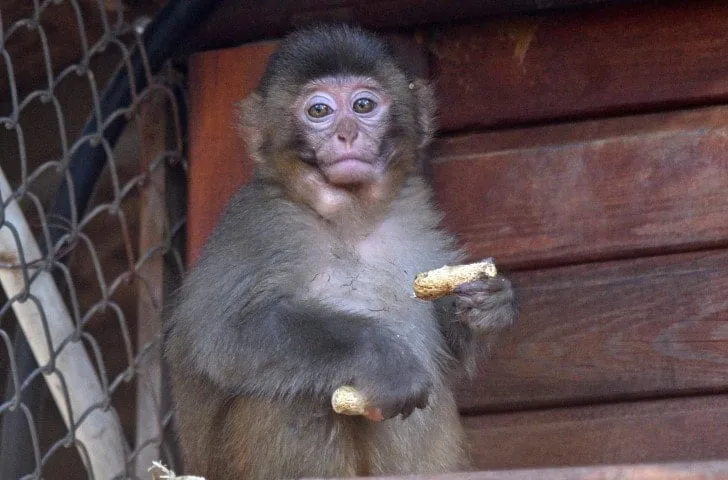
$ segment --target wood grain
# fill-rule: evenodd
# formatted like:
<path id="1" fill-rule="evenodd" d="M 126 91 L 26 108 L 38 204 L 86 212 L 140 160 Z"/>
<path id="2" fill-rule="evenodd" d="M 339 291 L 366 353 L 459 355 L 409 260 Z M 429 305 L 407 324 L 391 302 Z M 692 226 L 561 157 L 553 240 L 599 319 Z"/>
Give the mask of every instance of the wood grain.
<path id="1" fill-rule="evenodd" d="M 654 464 L 630 465 L 606 465 L 586 467 L 498 470 L 454 473 L 437 475 L 396 477 L 367 477 L 371 480 L 402 478 L 409 480 L 565 480 L 716 480 L 728 480 L 728 462 L 722 461 L 707 461 L 705 462 L 693 462 Z"/>
<path id="2" fill-rule="evenodd" d="M 513 276 L 521 293 L 521 317 L 517 326 L 505 335 L 489 359 L 481 358 L 476 378 L 461 385 L 458 396 L 460 406 L 466 412 L 499 411 L 680 395 L 728 391 L 728 250 L 712 251 L 589 264 L 519 273 Z"/>
<path id="3" fill-rule="evenodd" d="M 494 133 L 466 135 L 440 139 L 432 168 L 438 201 L 444 210 L 446 227 L 458 234 L 473 258 L 496 257 L 500 265 L 516 268 L 534 268 L 549 265 L 714 247 L 728 243 L 728 136 L 728 108 L 718 107 L 694 111 L 631 117 Z"/>
<path id="4" fill-rule="evenodd" d="M 440 119 L 443 131 L 590 116 L 599 116 L 725 101 L 728 97 L 728 65 L 724 60 L 728 44 L 728 3 L 718 0 L 686 2 L 644 2 L 636 5 L 557 12 L 495 20 L 468 26 L 446 26 L 439 30 L 432 44 L 432 67 L 436 74 L 441 103 Z"/>
<path id="5" fill-rule="evenodd" d="M 137 452 L 134 466 L 136 474 L 140 477 L 148 476 L 147 471 L 152 462 L 160 458 L 160 446 L 162 437 L 160 411 L 163 388 L 162 383 L 162 351 L 159 339 L 162 333 L 164 293 L 164 252 L 158 247 L 164 244 L 166 231 L 169 227 L 168 222 L 161 220 L 166 214 L 166 164 L 159 160 L 172 142 L 169 134 L 171 121 L 170 108 L 164 95 L 152 95 L 140 107 L 139 133 L 141 140 L 140 165 L 141 174 L 147 176 L 140 193 L 138 252 L 156 252 L 143 260 L 136 271 L 139 278 L 137 296 L 137 349 L 145 352 L 138 360 L 137 369 L 135 446 L 146 445 Z"/>
<path id="6" fill-rule="evenodd" d="M 473 417 L 463 419 L 467 434 L 471 443 L 475 465 L 477 469 L 528 468 L 606 464 L 651 463 L 725 459 L 726 447 L 725 426 L 728 422 L 728 396 L 710 396 L 694 398 L 619 404 Z M 576 477 L 567 478 L 592 478 L 592 476 Z M 720 478 L 725 478 L 724 468 Z M 548 478 L 539 475 L 532 478 Z"/>
<path id="7" fill-rule="evenodd" d="M 455 5 L 437 0 L 339 0 L 333 3 L 327 0 L 308 0 L 304 2 L 293 0 L 273 2 L 266 0 L 252 0 L 245 2 L 234 0 L 223 0 L 205 23 L 201 25 L 188 42 L 192 49 L 220 48 L 250 41 L 282 36 L 295 27 L 320 22 L 333 21 L 355 23 L 368 28 L 383 29 L 400 29 L 435 22 L 470 21 L 474 18 L 511 13 L 599 4 L 624 3 L 625 0 L 521 0 L 496 1 L 461 0 Z"/>
<path id="8" fill-rule="evenodd" d="M 190 149 L 187 250 L 189 264 L 193 264 L 200 252 L 202 246 L 216 224 L 220 214 L 231 196 L 237 189 L 251 178 L 253 166 L 245 151 L 244 143 L 236 130 L 236 104 L 256 88 L 270 55 L 277 47 L 277 43 L 269 42 L 246 45 L 233 49 L 206 52 L 191 56 L 189 70 L 190 112 L 190 124 L 189 129 Z"/>

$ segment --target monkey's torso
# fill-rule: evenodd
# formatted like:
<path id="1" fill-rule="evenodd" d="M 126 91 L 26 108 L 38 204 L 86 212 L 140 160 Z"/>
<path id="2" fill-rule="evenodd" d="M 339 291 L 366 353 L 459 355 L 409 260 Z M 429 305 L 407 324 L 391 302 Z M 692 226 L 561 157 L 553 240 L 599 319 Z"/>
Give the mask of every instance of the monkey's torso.
<path id="1" fill-rule="evenodd" d="M 185 471 L 210 479 L 269 479 L 308 476 L 345 476 L 375 474 L 430 473 L 459 470 L 467 465 L 456 406 L 445 373 L 448 354 L 433 304 L 414 298 L 411 289 L 415 273 L 455 262 L 460 258 L 451 238 L 439 229 L 440 215 L 430 204 L 430 190 L 416 176 L 409 180 L 387 212 L 366 234 L 343 239 L 335 227 L 304 207 L 287 201 L 279 192 L 256 181 L 236 194 L 183 289 L 177 316 L 167 350 L 184 351 L 184 361 L 170 363 L 178 425 L 185 456 Z M 219 387 L 220 382 L 203 371 L 216 357 L 202 346 L 205 330 L 221 328 L 215 324 L 228 315 L 227 310 L 261 302 L 260 312 L 283 297 L 322 302 L 336 311 L 359 314 L 376 319 L 381 328 L 410 346 L 434 382 L 427 409 L 417 409 L 406 419 L 397 417 L 379 423 L 333 414 L 329 401 L 307 393 L 302 384 L 299 394 L 282 398 L 256 394 L 256 379 L 246 379 L 249 392 L 231 392 Z M 286 342 L 263 346 L 271 357 L 286 355 Z M 293 372 L 283 380 L 290 387 L 303 380 Z M 276 370 L 270 375 L 286 375 Z"/>

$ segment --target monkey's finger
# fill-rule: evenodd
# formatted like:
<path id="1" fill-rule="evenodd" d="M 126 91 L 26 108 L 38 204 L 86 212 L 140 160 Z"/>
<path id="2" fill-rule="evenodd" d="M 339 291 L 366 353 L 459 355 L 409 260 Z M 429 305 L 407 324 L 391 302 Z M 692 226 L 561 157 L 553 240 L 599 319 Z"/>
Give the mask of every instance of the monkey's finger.
<path id="1" fill-rule="evenodd" d="M 465 295 L 483 292 L 487 289 L 486 282 L 479 280 L 475 281 L 464 283 L 457 286 L 453 291 L 454 294 L 459 295 Z"/>
<path id="2" fill-rule="evenodd" d="M 412 413 L 414 410 L 414 406 L 409 406 L 402 410 L 402 411 L 400 415 L 403 420 L 407 419 Z"/>
<path id="3" fill-rule="evenodd" d="M 382 410 L 385 419 L 393 418 L 399 416 L 403 419 L 407 418 L 417 409 L 422 409 L 426 408 L 429 402 L 429 394 L 425 393 L 415 397 L 411 397 L 406 400 L 400 401 L 396 401 L 392 403 L 387 402 L 383 404 Z"/>
<path id="4" fill-rule="evenodd" d="M 500 277 L 477 280 L 476 281 L 464 283 L 459 285 L 454 289 L 453 293 L 457 295 L 469 295 L 484 294 L 491 295 L 496 294 L 505 290 L 510 286 L 510 282 L 505 277 L 501 276 Z"/>
<path id="5" fill-rule="evenodd" d="M 403 419 L 405 419 L 413 413 L 415 409 L 423 409 L 427 407 L 429 402 L 429 396 L 424 396 L 411 403 L 408 403 L 402 412 L 403 414 Z"/>
<path id="6" fill-rule="evenodd" d="M 363 416 L 369 420 L 377 423 L 383 421 L 385 418 L 380 408 L 372 407 L 367 407 L 364 412 Z"/>

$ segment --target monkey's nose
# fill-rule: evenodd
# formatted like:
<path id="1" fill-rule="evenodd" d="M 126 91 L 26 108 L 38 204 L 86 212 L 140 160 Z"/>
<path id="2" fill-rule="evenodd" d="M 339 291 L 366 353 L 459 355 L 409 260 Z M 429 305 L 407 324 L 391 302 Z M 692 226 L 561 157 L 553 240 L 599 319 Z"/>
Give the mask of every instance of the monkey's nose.
<path id="1" fill-rule="evenodd" d="M 336 131 L 336 136 L 339 141 L 347 145 L 347 146 L 351 146 L 358 137 L 358 129 L 356 123 L 348 118 L 344 118 Z"/>
<path id="2" fill-rule="evenodd" d="M 345 133 L 337 133 L 337 137 L 339 141 L 346 144 L 347 146 L 351 146 L 358 136 L 358 132 L 354 131 L 355 132 Z"/>

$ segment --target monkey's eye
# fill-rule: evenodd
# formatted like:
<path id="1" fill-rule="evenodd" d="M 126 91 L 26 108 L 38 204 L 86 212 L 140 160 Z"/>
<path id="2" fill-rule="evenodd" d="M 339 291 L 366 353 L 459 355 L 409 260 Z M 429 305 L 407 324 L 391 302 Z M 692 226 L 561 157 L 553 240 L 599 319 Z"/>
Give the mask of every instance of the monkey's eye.
<path id="1" fill-rule="evenodd" d="M 354 112 L 361 114 L 371 113 L 376 106 L 376 102 L 368 98 L 360 98 L 355 101 L 352 108 L 353 108 Z"/>
<path id="2" fill-rule="evenodd" d="M 332 113 L 332 109 L 327 105 L 323 103 L 318 103 L 313 105 L 307 110 L 307 114 L 312 118 L 319 119 L 324 117 Z"/>

